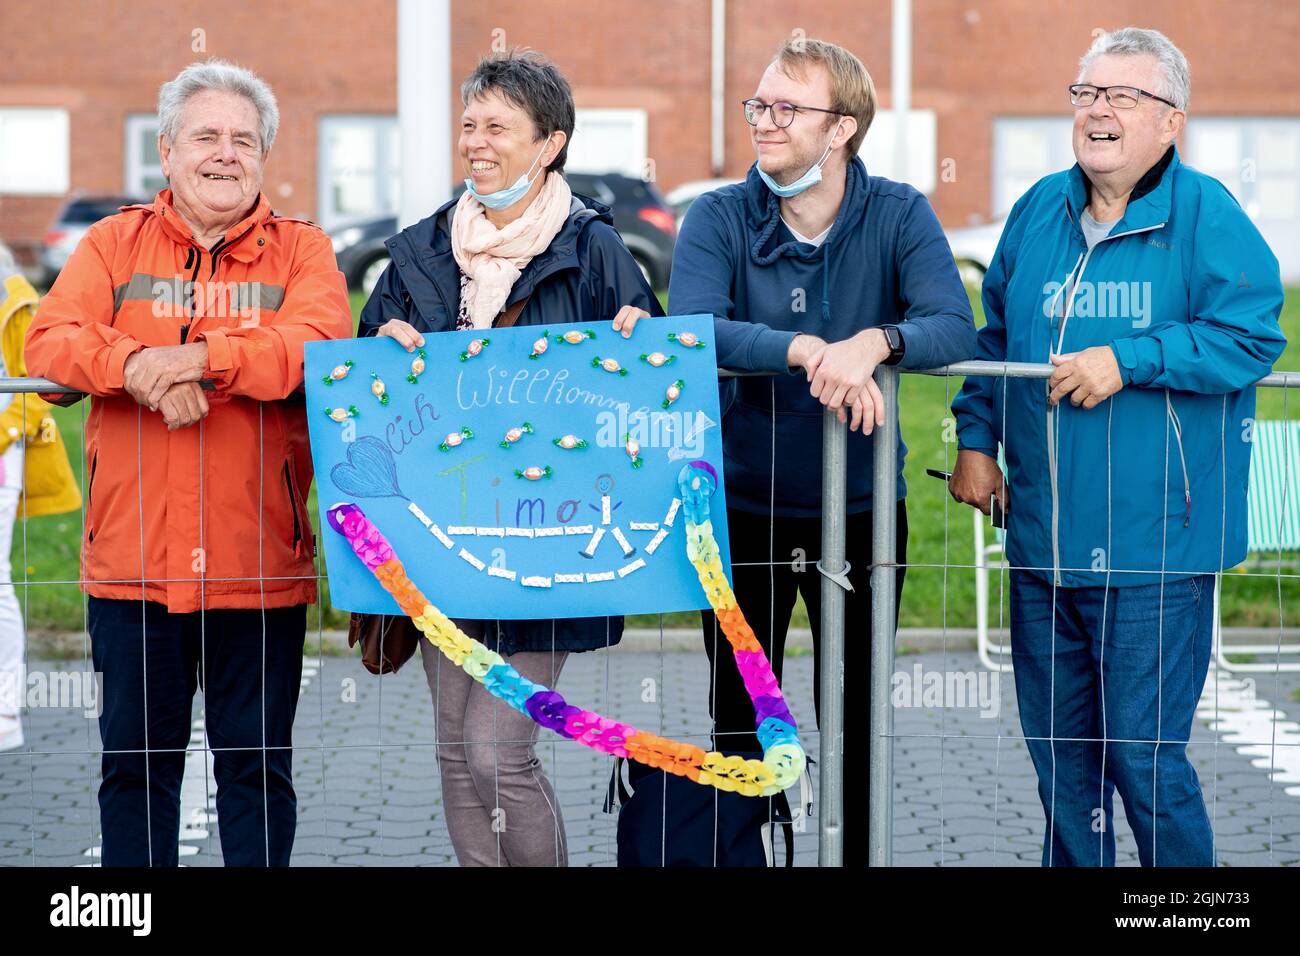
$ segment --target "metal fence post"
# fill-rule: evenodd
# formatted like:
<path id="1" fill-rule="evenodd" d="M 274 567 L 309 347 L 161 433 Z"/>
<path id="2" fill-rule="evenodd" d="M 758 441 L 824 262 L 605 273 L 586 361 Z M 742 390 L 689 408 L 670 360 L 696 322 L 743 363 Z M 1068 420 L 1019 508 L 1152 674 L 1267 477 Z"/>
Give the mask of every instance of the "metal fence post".
<path id="1" fill-rule="evenodd" d="M 873 446 L 873 530 L 871 588 L 872 603 L 869 827 L 868 848 L 869 866 L 890 866 L 892 859 L 893 718 L 891 703 L 891 682 L 894 665 L 896 598 L 896 493 L 899 372 L 897 368 L 880 366 L 876 369 L 875 378 L 883 398 L 884 425 L 875 428 Z"/>
<path id="2" fill-rule="evenodd" d="M 816 567 L 821 572 L 820 667 L 820 765 L 819 784 L 820 794 L 819 865 L 827 867 L 843 866 L 843 738 L 845 617 L 846 493 L 847 429 L 834 412 L 827 410 L 823 417 L 823 501 L 821 555 Z"/>

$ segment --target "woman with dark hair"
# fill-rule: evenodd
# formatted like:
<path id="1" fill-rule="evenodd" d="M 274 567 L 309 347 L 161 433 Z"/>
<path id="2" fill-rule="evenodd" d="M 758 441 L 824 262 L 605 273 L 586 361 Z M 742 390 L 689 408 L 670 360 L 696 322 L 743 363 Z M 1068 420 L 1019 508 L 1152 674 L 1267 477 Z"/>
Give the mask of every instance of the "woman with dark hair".
<path id="1" fill-rule="evenodd" d="M 570 86 L 553 64 L 534 52 L 512 52 L 484 58 L 461 88 L 464 107 L 457 149 L 467 177 L 465 193 L 388 241 L 391 261 L 362 312 L 360 335 L 388 335 L 412 352 L 424 344 L 424 334 L 462 329 L 607 320 L 628 336 L 637 318 L 663 313 L 640 269 L 613 228 L 609 207 L 572 193 L 562 172 L 576 117 Z M 566 866 L 567 848 L 558 802 L 534 751 L 538 725 L 492 696 L 424 640 L 420 645 L 437 718 L 438 756 L 448 828 L 460 865 Z M 622 637 L 622 617 L 557 620 L 457 621 L 462 630 L 493 648 L 528 679 L 554 688 L 568 653 L 611 646 Z"/>

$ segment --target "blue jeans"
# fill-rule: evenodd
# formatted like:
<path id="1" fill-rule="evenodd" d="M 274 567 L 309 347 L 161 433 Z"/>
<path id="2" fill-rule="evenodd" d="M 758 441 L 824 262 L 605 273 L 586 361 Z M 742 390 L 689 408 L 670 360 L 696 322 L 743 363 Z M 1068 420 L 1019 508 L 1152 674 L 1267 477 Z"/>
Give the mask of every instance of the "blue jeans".
<path id="1" fill-rule="evenodd" d="M 1186 755 L 1186 745 L 1208 669 L 1213 627 L 1213 574 L 1174 579 L 1158 584 L 1123 587 L 1056 588 L 1031 572 L 1010 572 L 1011 645 L 1021 723 L 1038 778 L 1046 819 L 1043 866 L 1114 866 L 1113 793 L 1118 788 L 1143 866 L 1214 866 L 1213 837 L 1197 773 Z"/>
<path id="2" fill-rule="evenodd" d="M 292 782 L 292 726 L 299 697 L 306 618 L 306 605 L 262 610 L 214 610 L 201 614 L 171 614 L 160 603 L 88 598 L 88 624 L 95 670 L 103 674 L 102 712 L 99 721 L 104 750 L 99 798 L 103 836 L 102 866 L 177 866 L 181 785 L 191 730 L 191 705 L 197 686 L 205 692 L 205 727 L 213 752 L 216 804 L 223 856 L 228 866 L 288 866 L 295 833 L 297 805 Z"/>

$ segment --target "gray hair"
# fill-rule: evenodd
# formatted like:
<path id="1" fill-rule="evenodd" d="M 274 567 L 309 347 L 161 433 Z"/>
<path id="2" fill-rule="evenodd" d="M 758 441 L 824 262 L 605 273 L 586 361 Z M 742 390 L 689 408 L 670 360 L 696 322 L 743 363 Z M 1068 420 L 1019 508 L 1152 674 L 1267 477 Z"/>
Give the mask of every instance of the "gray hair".
<path id="1" fill-rule="evenodd" d="M 1162 74 L 1161 87 L 1154 92 L 1175 104 L 1179 110 L 1187 111 L 1190 98 L 1190 71 L 1185 54 L 1163 34 L 1155 30 L 1131 27 L 1126 28 L 1100 35 L 1081 59 L 1077 82 L 1082 82 L 1086 72 L 1096 58 L 1103 55 L 1150 55 L 1156 58 Z"/>
<path id="2" fill-rule="evenodd" d="M 483 58 L 461 87 L 462 104 L 468 106 L 471 100 L 496 92 L 512 105 L 527 112 L 538 133 L 537 139 L 547 138 L 557 130 L 565 132 L 566 142 L 548 168 L 562 173 L 575 125 L 575 106 L 570 85 L 553 63 L 540 53 L 527 50 L 512 50 Z"/>
<path id="3" fill-rule="evenodd" d="M 206 90 L 217 90 L 241 95 L 251 102 L 259 116 L 261 145 L 263 154 L 270 150 L 278 130 L 279 118 L 277 102 L 271 88 L 252 71 L 217 58 L 212 58 L 204 62 L 195 62 L 186 67 L 174 79 L 160 86 L 158 102 L 159 131 L 173 143 L 179 131 L 182 111 L 189 98 Z"/>

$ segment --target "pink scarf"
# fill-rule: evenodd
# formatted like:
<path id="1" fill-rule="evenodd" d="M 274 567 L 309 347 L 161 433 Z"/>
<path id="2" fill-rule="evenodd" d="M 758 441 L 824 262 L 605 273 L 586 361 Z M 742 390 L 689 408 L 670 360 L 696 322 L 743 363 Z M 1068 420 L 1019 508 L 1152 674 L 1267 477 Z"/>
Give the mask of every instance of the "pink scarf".
<path id="1" fill-rule="evenodd" d="M 513 285 L 529 262 L 549 246 L 568 218 L 573 194 L 562 174 L 548 173 L 539 193 L 518 219 L 499 229 L 487 219 L 485 207 L 467 191 L 461 197 L 454 212 L 451 232 L 453 253 L 457 263 L 468 279 L 464 294 L 470 318 L 475 329 L 489 328 L 506 303 Z"/>

